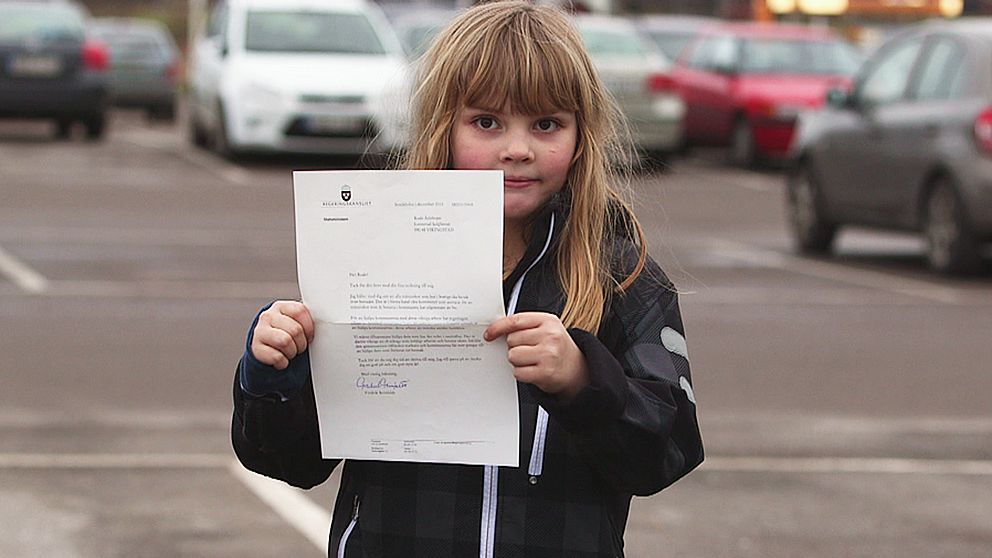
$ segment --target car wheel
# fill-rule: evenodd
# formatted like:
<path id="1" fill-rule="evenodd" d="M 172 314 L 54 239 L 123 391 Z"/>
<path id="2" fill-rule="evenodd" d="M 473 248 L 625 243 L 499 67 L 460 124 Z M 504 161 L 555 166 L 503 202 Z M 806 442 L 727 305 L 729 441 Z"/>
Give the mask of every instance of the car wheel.
<path id="1" fill-rule="evenodd" d="M 981 255 L 980 246 L 969 230 L 965 221 L 963 208 L 951 181 L 945 178 L 938 181 L 931 192 L 926 204 L 925 233 L 927 250 L 926 254 L 929 266 L 935 271 L 946 274 L 967 274 L 976 272 L 981 267 Z"/>
<path id="2" fill-rule="evenodd" d="M 195 109 L 191 107 L 188 118 L 188 130 L 189 140 L 196 146 L 202 148 L 208 147 L 209 141 L 209 137 L 206 131 L 196 115 Z"/>
<path id="3" fill-rule="evenodd" d="M 65 140 L 70 138 L 71 136 L 73 121 L 68 118 L 60 118 L 55 121 L 55 137 L 59 140 Z"/>
<path id="4" fill-rule="evenodd" d="M 84 121 L 87 140 L 101 140 L 105 134 L 106 126 L 106 116 L 103 112 L 87 117 Z"/>
<path id="5" fill-rule="evenodd" d="M 176 118 L 175 107 L 172 105 L 165 104 L 167 105 L 159 105 L 148 107 L 146 113 L 146 119 L 150 122 L 163 122 L 170 123 L 174 122 Z"/>
<path id="6" fill-rule="evenodd" d="M 217 112 L 216 126 L 212 134 L 212 147 L 215 152 L 225 158 L 230 159 L 235 159 L 238 154 L 234 148 L 232 148 L 225 115 L 224 114 L 223 106 L 218 105 Z"/>
<path id="7" fill-rule="evenodd" d="M 748 168 L 755 166 L 757 159 L 753 131 L 746 118 L 740 117 L 736 122 L 732 133 L 730 151 L 730 159 L 732 164 L 737 167 Z"/>
<path id="8" fill-rule="evenodd" d="M 808 164 L 800 164 L 787 175 L 787 216 L 795 246 L 798 252 L 808 254 L 823 254 L 830 252 L 838 228 L 824 217 L 818 189 Z"/>

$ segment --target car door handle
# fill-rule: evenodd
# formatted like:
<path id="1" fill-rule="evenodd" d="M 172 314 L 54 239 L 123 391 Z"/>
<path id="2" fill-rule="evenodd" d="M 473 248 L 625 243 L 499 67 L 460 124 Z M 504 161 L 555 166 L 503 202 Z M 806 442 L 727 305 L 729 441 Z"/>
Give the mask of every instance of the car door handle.
<path id="1" fill-rule="evenodd" d="M 938 136 L 940 130 L 940 126 L 935 123 L 931 123 L 925 125 L 923 129 L 923 134 L 925 137 L 932 138 Z"/>

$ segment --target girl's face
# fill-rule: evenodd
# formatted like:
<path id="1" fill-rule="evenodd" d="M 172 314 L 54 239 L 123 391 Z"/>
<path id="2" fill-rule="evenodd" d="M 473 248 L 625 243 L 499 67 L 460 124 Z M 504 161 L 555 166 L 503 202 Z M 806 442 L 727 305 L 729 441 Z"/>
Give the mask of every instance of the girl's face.
<path id="1" fill-rule="evenodd" d="M 453 168 L 463 170 L 502 170 L 504 174 L 504 221 L 513 224 L 522 224 L 537 211 L 564 186 L 577 143 L 577 121 L 574 113 L 560 112 L 544 115 L 525 115 L 463 107 L 456 117 L 451 137 L 451 147 Z"/>

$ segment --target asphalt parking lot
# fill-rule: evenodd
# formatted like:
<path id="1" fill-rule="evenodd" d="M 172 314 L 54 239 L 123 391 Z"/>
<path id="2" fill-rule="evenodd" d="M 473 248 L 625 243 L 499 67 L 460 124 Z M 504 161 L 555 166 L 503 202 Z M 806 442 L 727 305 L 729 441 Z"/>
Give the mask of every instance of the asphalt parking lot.
<path id="1" fill-rule="evenodd" d="M 55 142 L 46 123 L 0 122 L 0 477 L 0 557 L 322 556 L 334 482 L 306 493 L 243 472 L 234 460 L 228 439 L 231 381 L 250 318 L 269 299 L 296 296 L 291 169 L 343 167 L 351 160 L 270 158 L 232 163 L 188 146 L 181 127 L 149 126 L 133 114 L 118 113 L 104 143 Z M 926 270 L 917 238 L 853 230 L 843 233 L 834 259 L 804 259 L 791 254 L 783 222 L 781 178 L 774 170 L 744 172 L 723 166 L 717 153 L 697 152 L 662 172 L 634 177 L 632 191 L 655 257 L 679 285 L 707 459 L 701 468 L 660 495 L 635 500 L 627 532 L 627 554 L 632 557 L 986 557 L 992 555 L 992 403 L 992 344 L 992 270 L 966 280 L 937 277 Z"/>

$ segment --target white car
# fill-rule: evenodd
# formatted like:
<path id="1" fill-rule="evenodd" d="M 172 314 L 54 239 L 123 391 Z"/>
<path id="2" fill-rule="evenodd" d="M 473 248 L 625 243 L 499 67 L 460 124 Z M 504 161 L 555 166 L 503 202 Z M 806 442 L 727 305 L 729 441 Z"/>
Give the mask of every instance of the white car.
<path id="1" fill-rule="evenodd" d="M 402 131 L 396 128 L 395 112 L 403 108 L 395 95 L 408 81 L 408 69 L 400 43 L 378 7 L 364 0 L 219 0 L 193 46 L 190 73 L 190 136 L 196 145 L 209 146 L 227 156 L 245 152 L 273 152 L 351 154 L 385 152 L 403 144 Z"/>

